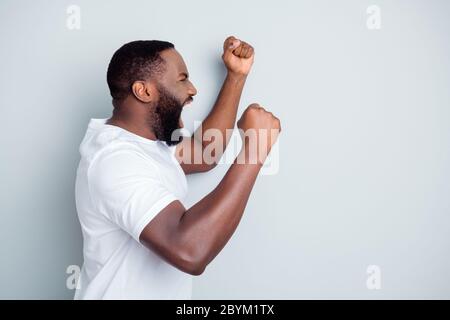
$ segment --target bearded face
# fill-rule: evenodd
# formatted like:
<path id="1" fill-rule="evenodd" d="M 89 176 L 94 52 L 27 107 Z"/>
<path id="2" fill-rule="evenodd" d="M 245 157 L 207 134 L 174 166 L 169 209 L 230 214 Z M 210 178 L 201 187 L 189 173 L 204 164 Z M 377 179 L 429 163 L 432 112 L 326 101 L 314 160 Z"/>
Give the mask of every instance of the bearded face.
<path id="1" fill-rule="evenodd" d="M 183 137 L 180 133 L 173 134 L 175 130 L 182 128 L 181 115 L 182 110 L 185 103 L 191 101 L 191 96 L 187 101 L 183 102 L 178 101 L 166 88 L 161 85 L 158 85 L 159 99 L 155 107 L 149 123 L 158 140 L 164 141 L 170 146 L 175 145 L 181 142 Z"/>

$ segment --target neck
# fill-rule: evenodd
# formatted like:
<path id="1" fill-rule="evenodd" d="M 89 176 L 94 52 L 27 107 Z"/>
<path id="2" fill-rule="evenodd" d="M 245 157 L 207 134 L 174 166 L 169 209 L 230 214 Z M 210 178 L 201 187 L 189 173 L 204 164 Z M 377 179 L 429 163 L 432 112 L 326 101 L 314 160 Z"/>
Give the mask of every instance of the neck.
<path id="1" fill-rule="evenodd" d="M 128 131 L 145 138 L 152 140 L 157 140 L 156 136 L 150 126 L 147 119 L 148 117 L 143 106 L 119 106 L 115 106 L 112 117 L 107 120 L 105 124 L 113 125 L 117 126 Z M 127 110 L 142 110 L 141 112 L 127 112 Z"/>

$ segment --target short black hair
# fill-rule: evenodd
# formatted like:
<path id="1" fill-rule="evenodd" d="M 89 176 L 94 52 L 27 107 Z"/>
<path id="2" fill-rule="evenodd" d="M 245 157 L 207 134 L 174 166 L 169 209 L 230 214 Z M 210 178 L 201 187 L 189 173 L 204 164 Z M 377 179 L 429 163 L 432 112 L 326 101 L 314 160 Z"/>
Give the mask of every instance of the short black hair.
<path id="1" fill-rule="evenodd" d="M 157 40 L 139 40 L 127 43 L 118 49 L 113 55 L 109 64 L 107 72 L 107 81 L 111 96 L 116 100 L 121 100 L 127 97 L 131 92 L 131 87 L 134 82 L 140 80 L 147 80 L 164 72 L 164 61 L 160 55 L 163 50 L 174 48 L 173 44 L 169 42 Z"/>

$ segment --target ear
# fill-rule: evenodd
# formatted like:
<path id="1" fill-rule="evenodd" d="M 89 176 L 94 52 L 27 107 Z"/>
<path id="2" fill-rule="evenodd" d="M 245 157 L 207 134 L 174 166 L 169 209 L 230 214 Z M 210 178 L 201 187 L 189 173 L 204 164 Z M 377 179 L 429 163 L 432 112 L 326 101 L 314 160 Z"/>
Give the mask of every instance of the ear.
<path id="1" fill-rule="evenodd" d="M 149 103 L 157 100 L 157 91 L 155 85 L 149 81 L 135 81 L 132 85 L 132 91 L 134 96 L 140 101 L 144 103 Z"/>

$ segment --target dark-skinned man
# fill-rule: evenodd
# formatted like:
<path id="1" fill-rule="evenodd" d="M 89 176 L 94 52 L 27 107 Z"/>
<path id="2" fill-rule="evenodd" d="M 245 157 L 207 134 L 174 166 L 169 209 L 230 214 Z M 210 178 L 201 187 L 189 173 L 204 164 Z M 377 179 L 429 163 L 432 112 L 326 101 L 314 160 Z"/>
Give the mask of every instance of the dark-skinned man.
<path id="1" fill-rule="evenodd" d="M 77 285 L 75 299 L 191 299 L 192 275 L 200 275 L 226 244 L 238 226 L 257 176 L 281 129 L 279 119 L 256 104 L 249 105 L 237 123 L 244 143 L 241 151 L 218 186 L 188 210 L 183 206 L 182 201 L 187 192 L 186 174 L 208 171 L 213 168 L 221 157 L 230 139 L 226 131 L 234 128 L 240 97 L 254 58 L 254 50 L 251 45 L 234 37 L 225 39 L 222 58 L 228 72 L 212 110 L 192 136 L 175 135 L 183 125 L 181 118 L 181 110 L 192 101 L 197 92 L 190 80 L 186 65 L 179 53 L 171 43 L 163 41 L 135 41 L 125 44 L 115 52 L 108 66 L 107 80 L 112 98 L 113 114 L 110 119 L 91 119 L 85 136 L 80 146 L 81 159 L 78 167 L 75 190 L 78 215 L 82 229 L 84 262 Z M 211 140 L 205 133 L 214 130 L 220 134 Z M 258 131 L 257 135 L 245 135 L 251 131 Z"/>

